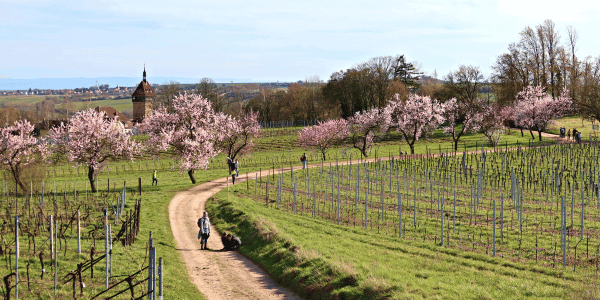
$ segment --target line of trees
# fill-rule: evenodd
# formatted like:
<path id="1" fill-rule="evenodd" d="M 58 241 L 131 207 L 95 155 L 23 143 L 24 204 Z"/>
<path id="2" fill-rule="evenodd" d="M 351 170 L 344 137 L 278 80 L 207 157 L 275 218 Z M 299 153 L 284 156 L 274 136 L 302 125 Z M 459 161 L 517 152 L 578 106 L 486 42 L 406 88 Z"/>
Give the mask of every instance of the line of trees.
<path id="1" fill-rule="evenodd" d="M 303 129 L 299 134 L 299 145 L 322 153 L 324 158 L 327 149 L 339 141 L 346 139 L 351 146 L 359 150 L 366 158 L 374 142 L 380 139 L 391 130 L 396 130 L 406 142 L 414 155 L 414 145 L 421 137 L 426 136 L 443 125 L 444 133 L 451 135 L 454 142 L 454 151 L 458 150 L 459 139 L 465 132 L 481 132 L 488 140 L 491 146 L 496 146 L 499 141 L 500 135 L 505 126 L 505 122 L 509 120 L 530 131 L 534 140 L 533 131 L 537 131 L 541 140 L 541 133 L 546 129 L 553 119 L 559 118 L 570 111 L 572 102 L 568 95 L 569 91 L 565 90 L 556 98 L 551 97 L 542 86 L 528 86 L 517 94 L 514 104 L 501 108 L 496 102 L 488 104 L 481 100 L 459 102 L 455 97 L 443 103 L 426 95 L 409 94 L 406 100 L 402 100 L 402 95 L 396 94 L 386 106 L 358 112 L 347 120 L 331 120 Z"/>

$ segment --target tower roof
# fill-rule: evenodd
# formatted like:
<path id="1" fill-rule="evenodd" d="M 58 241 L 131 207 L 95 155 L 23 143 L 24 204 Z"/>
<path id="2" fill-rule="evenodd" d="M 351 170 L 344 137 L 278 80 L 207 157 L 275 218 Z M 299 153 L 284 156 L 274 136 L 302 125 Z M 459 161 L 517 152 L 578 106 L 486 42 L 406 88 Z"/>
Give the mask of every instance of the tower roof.
<path id="1" fill-rule="evenodd" d="M 158 95 L 156 93 L 150 84 L 146 81 L 141 81 L 136 89 L 132 95 L 134 97 L 154 97 Z"/>
<path id="2" fill-rule="evenodd" d="M 132 95 L 132 97 L 136 98 L 149 97 L 153 97 L 157 96 L 156 92 L 154 90 L 148 82 L 147 83 L 146 76 L 145 66 L 144 64 L 143 79 L 140 83 L 137 88 Z"/>

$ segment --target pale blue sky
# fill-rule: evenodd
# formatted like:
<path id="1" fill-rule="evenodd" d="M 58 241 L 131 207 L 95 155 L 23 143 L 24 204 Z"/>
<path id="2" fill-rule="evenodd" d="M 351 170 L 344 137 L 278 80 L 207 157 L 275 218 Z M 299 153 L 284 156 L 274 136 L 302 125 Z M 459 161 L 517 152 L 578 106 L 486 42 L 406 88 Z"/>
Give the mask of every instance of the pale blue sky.
<path id="1" fill-rule="evenodd" d="M 526 26 L 535 26 L 548 18 L 554 20 L 564 42 L 566 38 L 566 25 L 573 25 L 579 32 L 579 57 L 600 55 L 600 41 L 597 37 L 600 20 L 600 5 L 577 0 L 565 1 L 367 1 L 297 1 L 290 3 L 279 1 L 157 1 L 101 0 L 89 2 L 18 0 L 0 0 L 0 78 L 129 77 L 140 76 L 145 62 L 149 77 L 224 78 L 242 78 L 257 81 L 297 81 L 316 74 L 326 81 L 332 72 L 345 69 L 376 56 L 404 54 L 408 60 L 420 63 L 423 71 L 429 74 L 436 70 L 440 77 L 462 64 L 479 66 L 487 76 L 498 55 L 506 51 L 509 43 L 518 41 L 518 33 Z"/>

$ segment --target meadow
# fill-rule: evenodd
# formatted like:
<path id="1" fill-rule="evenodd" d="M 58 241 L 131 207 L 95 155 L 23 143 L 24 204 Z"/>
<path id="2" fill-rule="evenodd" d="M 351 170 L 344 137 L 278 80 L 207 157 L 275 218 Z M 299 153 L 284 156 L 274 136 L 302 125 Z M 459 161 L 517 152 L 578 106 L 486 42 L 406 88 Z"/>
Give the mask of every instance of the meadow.
<path id="1" fill-rule="evenodd" d="M 378 158 L 377 162 L 344 166 L 349 160 L 361 158 L 358 151 L 342 145 L 330 150 L 325 162 L 308 150 L 297 148 L 297 128 L 268 129 L 256 142 L 254 152 L 240 160 L 240 173 L 293 167 L 295 172 L 244 182 L 217 194 L 208 207 L 219 230 L 231 230 L 245 241 L 241 251 L 262 265 L 278 281 L 308 298 L 477 298 L 568 297 L 581 298 L 599 293 L 588 284 L 597 283 L 598 241 L 596 194 L 588 181 L 597 182 L 594 165 L 585 160 L 596 152 L 597 145 L 533 147 L 528 136 L 513 131 L 503 137 L 502 144 L 495 152 L 484 145 L 481 135 L 466 135 L 457 156 L 451 156 L 451 139 L 438 132 L 428 140 L 417 141 L 414 156 L 398 155 L 409 148 L 394 133 L 372 149 L 369 158 Z M 19 214 L 21 226 L 19 284 L 19 297 L 44 299 L 54 297 L 54 284 L 51 267 L 49 215 L 59 222 L 57 278 L 57 298 L 72 297 L 73 287 L 65 282 L 81 263 L 89 260 L 93 246 L 96 258 L 104 254 L 104 209 L 107 209 L 113 237 L 111 285 L 141 270 L 132 280 L 136 297 L 147 293 L 148 237 L 151 230 L 159 258 L 163 257 L 165 298 L 197 299 L 201 296 L 189 279 L 171 233 L 167 211 L 170 200 L 175 193 L 193 186 L 185 173 L 181 174 L 167 153 L 158 157 L 137 157 L 134 162 L 118 161 L 109 163 L 98 178 L 99 193 L 89 192 L 85 169 L 65 162 L 37 167 L 28 192 L 14 195 L 14 188 L 8 179 L 2 184 L 3 220 L 2 235 L 3 279 L 14 270 L 14 216 Z M 590 180 L 572 179 L 564 172 L 560 175 L 578 188 L 563 192 L 564 186 L 553 185 L 552 172 L 557 167 L 550 158 L 560 158 L 559 153 L 571 153 L 570 161 L 579 163 L 572 167 L 563 160 L 560 167 L 593 174 Z M 105 290 L 106 263 L 102 260 L 95 265 L 93 280 L 89 269 L 83 273 L 85 288 L 76 287 L 77 297 L 89 298 Z M 114 240 L 137 200 L 141 200 L 139 232 L 132 245 L 124 245 L 121 239 Z M 212 159 L 208 169 L 196 173 L 198 184 L 227 175 L 224 154 Z M 561 210 L 554 206 L 562 196 L 569 205 L 567 229 L 561 236 Z M 74 216 L 78 208 L 82 216 L 82 254 L 78 254 Z M 499 206 L 502 191 L 505 195 L 503 222 L 492 217 L 493 203 Z M 309 163 L 320 165 L 309 171 L 297 171 L 303 151 L 309 154 Z M 124 187 L 126 196 L 123 213 L 115 219 L 115 207 Z M 579 240 L 578 217 L 584 211 L 585 239 Z M 561 257 L 562 236 L 566 235 L 567 266 L 563 267 Z M 150 186 L 153 169 L 158 169 L 159 186 Z M 582 186 L 586 186 L 584 210 L 578 200 Z M 457 192 L 457 213 L 453 209 L 453 192 Z M 129 290 L 116 298 L 129 299 Z M 516 195 L 524 195 L 522 202 L 516 202 Z M 496 257 L 492 253 L 492 244 L 497 246 Z M 481 159 L 481 150 L 486 151 L 486 160 Z M 498 239 L 492 243 L 494 227 Z M 544 140 L 543 145 L 551 145 L 553 140 Z M 398 215 L 398 195 L 402 208 Z M 118 290 L 129 289 L 126 282 Z M 463 155 L 464 150 L 478 153 Z M 266 202 L 267 181 L 269 197 Z M 521 147 L 522 151 L 509 151 Z"/>

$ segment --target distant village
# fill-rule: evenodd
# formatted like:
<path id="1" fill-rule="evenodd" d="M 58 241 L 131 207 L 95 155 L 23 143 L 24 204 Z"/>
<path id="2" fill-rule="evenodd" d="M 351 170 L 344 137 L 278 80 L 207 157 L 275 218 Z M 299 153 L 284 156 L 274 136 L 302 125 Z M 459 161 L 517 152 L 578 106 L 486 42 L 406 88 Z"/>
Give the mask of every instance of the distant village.
<path id="1" fill-rule="evenodd" d="M 69 89 L 46 89 L 30 88 L 26 90 L 0 90 L 0 96 L 15 96 L 58 95 L 110 96 L 123 96 L 115 98 L 129 98 L 136 88 L 137 87 L 127 87 L 121 86 L 111 87 L 107 84 L 103 84 L 95 86 Z M 285 82 L 271 82 L 267 83 L 253 83 L 261 87 L 284 88 L 288 87 L 291 83 Z M 190 84 L 186 84 L 174 83 L 182 90 L 195 90 L 198 83 Z M 168 84 L 152 84 L 151 86 L 158 91 Z M 216 84 L 222 87 L 233 85 L 239 85 L 243 83 L 218 83 Z M 298 81 L 298 83 L 302 83 L 302 81 Z"/>

